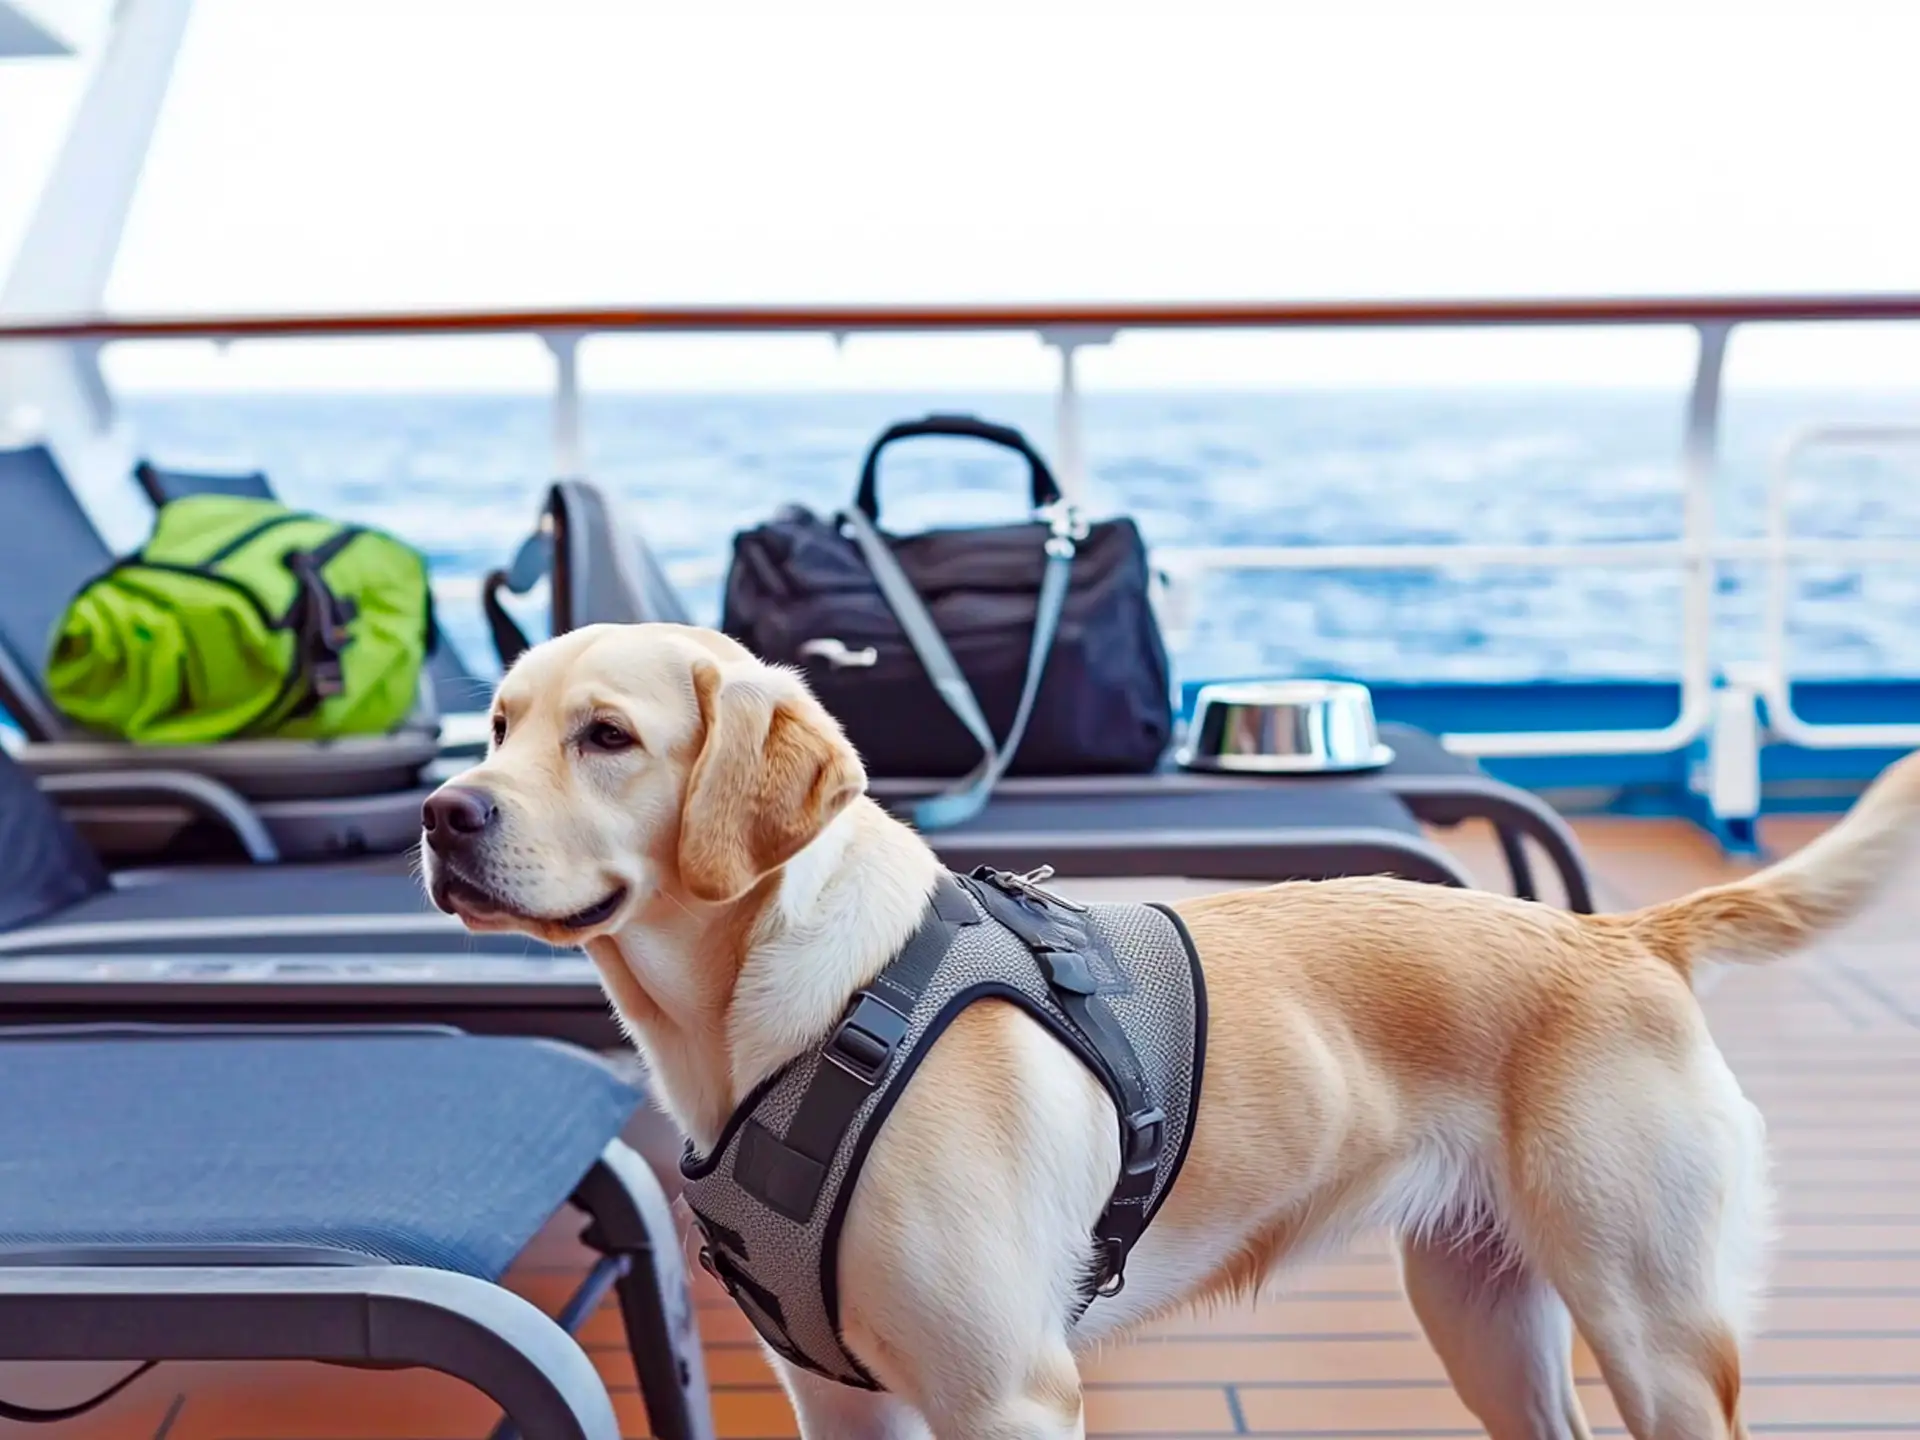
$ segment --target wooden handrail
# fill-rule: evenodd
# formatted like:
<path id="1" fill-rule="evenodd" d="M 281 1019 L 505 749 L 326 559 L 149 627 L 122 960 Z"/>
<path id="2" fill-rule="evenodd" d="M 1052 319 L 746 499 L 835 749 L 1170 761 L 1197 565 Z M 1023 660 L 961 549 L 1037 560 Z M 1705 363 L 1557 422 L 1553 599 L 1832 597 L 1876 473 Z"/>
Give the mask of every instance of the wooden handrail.
<path id="1" fill-rule="evenodd" d="M 508 310 L 19 319 L 0 321 L 0 341 L 100 341 L 466 334 L 635 332 L 740 334 L 1260 328 L 1372 328 L 1633 325 L 1920 319 L 1920 294 L 1811 295 L 1460 300 L 946 305 L 709 305 Z"/>

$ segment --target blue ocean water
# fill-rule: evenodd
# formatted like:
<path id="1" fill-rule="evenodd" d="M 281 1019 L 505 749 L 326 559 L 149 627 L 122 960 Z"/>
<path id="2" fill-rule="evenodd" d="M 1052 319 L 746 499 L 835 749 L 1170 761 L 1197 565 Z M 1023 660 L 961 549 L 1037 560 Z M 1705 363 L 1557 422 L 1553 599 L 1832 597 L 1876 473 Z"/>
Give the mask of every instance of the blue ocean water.
<path id="1" fill-rule="evenodd" d="M 1093 394 L 1083 403 L 1091 509 L 1135 516 L 1152 545 L 1596 542 L 1677 537 L 1682 514 L 1678 455 L 1684 400 L 1680 393 L 1457 391 Z M 1678 665 L 1679 576 L 1659 570 L 1452 569 L 1219 573 L 1200 582 L 1173 637 L 1183 677 L 1277 673 L 1350 674 L 1374 679 L 1671 676 Z M 473 578 L 505 558 L 532 520 L 551 462 L 550 416 L 540 396 L 129 395 L 123 405 L 147 457 L 179 467 L 264 467 L 290 502 L 388 528 L 424 548 L 442 577 Z M 1050 396 L 860 394 L 654 396 L 590 394 L 584 420 L 589 471 L 669 562 L 704 562 L 709 575 L 686 588 L 698 619 L 718 618 L 718 572 L 732 534 L 790 500 L 825 509 L 848 503 L 867 444 L 890 421 L 931 411 L 968 411 L 1015 424 L 1052 451 Z M 1792 625 L 1796 674 L 1920 675 L 1920 566 L 1797 566 Z M 1920 396 L 1735 392 L 1724 409 L 1717 511 L 1722 535 L 1757 536 L 1764 525 L 1764 487 L 1779 444 L 1800 425 L 1841 420 L 1920 420 Z M 912 441 L 883 467 L 882 518 L 890 528 L 994 521 L 1022 514 L 1025 482 L 1020 462 L 967 442 Z M 1797 535 L 1920 539 L 1920 455 L 1831 454 L 1803 465 L 1790 507 Z M 1720 577 L 1718 646 L 1723 659 L 1758 653 L 1759 567 L 1729 564 Z M 449 605 L 442 619 L 471 664 L 494 668 L 476 603 Z"/>

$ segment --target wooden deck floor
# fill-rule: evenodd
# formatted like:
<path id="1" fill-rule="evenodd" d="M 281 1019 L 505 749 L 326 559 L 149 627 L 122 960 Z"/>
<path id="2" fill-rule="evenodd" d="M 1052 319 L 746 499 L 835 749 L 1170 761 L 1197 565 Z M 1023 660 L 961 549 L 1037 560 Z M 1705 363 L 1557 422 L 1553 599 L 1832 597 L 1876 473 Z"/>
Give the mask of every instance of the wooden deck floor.
<path id="1" fill-rule="evenodd" d="M 1879 913 L 1793 966 L 1713 972 L 1701 988 L 1717 1036 L 1772 1128 L 1783 1224 L 1764 1336 L 1751 1357 L 1747 1409 L 1754 1431 L 1810 1437 L 1873 1434 L 1920 1436 L 1920 1013 L 1913 889 Z M 1245 1309 L 1169 1325 L 1088 1367 L 1090 1436 L 1475 1436 L 1481 1432 L 1451 1393 L 1397 1290 L 1385 1249 L 1374 1246 L 1302 1274 L 1290 1292 Z M 157 1436 L 177 1440 L 480 1440 L 498 1415 L 479 1394 L 437 1376 L 279 1364 L 260 1366 L 167 1365 L 90 1417 L 37 1431 L 71 1440 Z M 1679 824 L 1619 820 L 1579 826 L 1610 909 L 1645 903 L 1732 872 L 1708 842 Z M 794 1421 L 740 1318 L 710 1286 L 699 1297 L 719 1430 L 723 1437 L 791 1437 Z M 615 1314 L 602 1310 L 582 1336 L 611 1386 L 626 1433 L 643 1436 L 646 1424 Z M 510 1280 L 535 1302 L 554 1307 L 580 1274 L 584 1253 L 556 1227 Z M 101 1373 L 23 1376 L 12 1370 L 0 1395 L 50 1405 L 96 1389 Z M 1578 1361 L 1584 1399 L 1597 1429 L 1620 1434 L 1617 1415 L 1584 1354 Z M 1471 837 L 1444 837 L 1492 881 L 1491 850 Z M 1767 840 L 1789 849 L 1818 827 L 1774 825 Z"/>

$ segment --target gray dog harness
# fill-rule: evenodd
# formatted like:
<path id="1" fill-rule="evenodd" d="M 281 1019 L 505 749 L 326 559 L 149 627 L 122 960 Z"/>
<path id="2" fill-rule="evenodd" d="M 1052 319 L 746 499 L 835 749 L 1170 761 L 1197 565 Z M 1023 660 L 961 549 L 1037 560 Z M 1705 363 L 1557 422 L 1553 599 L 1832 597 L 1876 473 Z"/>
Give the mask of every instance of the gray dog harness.
<path id="1" fill-rule="evenodd" d="M 1172 911 L 1153 905 L 1076 905 L 1039 888 L 1048 872 L 1016 876 L 981 868 L 965 879 L 942 873 L 920 927 L 873 983 L 858 993 L 831 1036 L 759 1085 L 729 1118 L 712 1153 L 702 1159 L 690 1144 L 682 1163 L 685 1197 L 703 1235 L 700 1263 L 724 1286 L 771 1348 L 798 1367 L 857 1388 L 882 1388 L 844 1345 L 840 1328 L 837 1249 L 847 1206 L 868 1151 L 918 1064 L 954 1017 L 980 999 L 997 998 L 1020 1006 L 1085 1063 L 1111 1096 L 1120 1122 L 1122 1163 L 1117 1185 L 1093 1229 L 1093 1266 L 1083 1286 L 1078 1320 L 1098 1297 L 1119 1293 L 1128 1255 L 1170 1190 L 1186 1155 L 1198 1107 L 1207 1027 L 1204 981 L 1190 937 Z"/>

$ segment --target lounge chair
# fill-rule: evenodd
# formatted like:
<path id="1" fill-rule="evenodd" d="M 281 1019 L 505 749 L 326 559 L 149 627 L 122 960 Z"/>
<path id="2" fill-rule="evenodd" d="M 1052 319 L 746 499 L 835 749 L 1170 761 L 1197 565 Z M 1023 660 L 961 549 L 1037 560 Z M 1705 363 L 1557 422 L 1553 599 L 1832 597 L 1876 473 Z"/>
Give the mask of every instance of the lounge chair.
<path id="1" fill-rule="evenodd" d="M 440 1021 L 478 1030 L 572 1038 L 596 1045 L 621 1043 L 590 963 L 584 955 L 509 935 L 476 936 L 429 905 L 417 880 L 403 869 L 374 863 L 282 864 L 110 871 L 30 775 L 0 751 L 0 1016 L 42 1022 L 115 1019 Z"/>
<path id="2" fill-rule="evenodd" d="M 537 525 L 507 567 L 490 572 L 483 585 L 482 601 L 502 665 L 509 665 L 529 647 L 528 639 L 500 602 L 501 592 L 524 596 L 542 579 L 549 581 L 550 634 L 561 634 L 588 623 L 691 622 L 689 612 L 645 538 L 620 520 L 600 489 L 585 481 L 557 481 L 548 489 Z"/>
<path id="3" fill-rule="evenodd" d="M 140 1367 L 92 1399 L 98 1403 L 157 1363 L 179 1360 L 309 1359 L 361 1366 L 428 1366 L 462 1378 L 491 1397 L 526 1440 L 619 1440 L 608 1390 L 571 1333 L 615 1291 L 653 1435 L 666 1440 L 710 1440 L 714 1427 L 677 1229 L 656 1176 L 619 1137 L 642 1097 L 597 1057 L 549 1041 L 472 1036 L 440 1027 L 310 1030 L 151 1026 L 0 1029 L 0 1359 L 32 1362 L 131 1361 Z M 580 1290 L 553 1319 L 497 1283 L 539 1230 L 569 1201 L 589 1218 L 581 1237 L 599 1256 Z M 64 1418 L 91 1408 L 86 1403 L 31 1418 Z"/>
<path id="4" fill-rule="evenodd" d="M 264 472 L 230 473 L 198 472 L 162 469 L 143 459 L 135 466 L 135 479 L 156 509 L 173 499 L 204 493 L 278 500 Z M 486 710 L 491 698 L 491 685 L 471 672 L 436 622 L 433 649 L 428 659 L 427 670 L 438 710 L 443 717 Z"/>
<path id="5" fill-rule="evenodd" d="M 89 833 L 116 854 L 150 854 L 180 831 L 183 813 L 205 815 L 209 807 L 251 813 L 287 858 L 401 850 L 415 840 L 424 769 L 442 753 L 437 728 L 429 715 L 391 735 L 316 742 L 261 740 L 195 746 L 141 747 L 92 735 L 65 719 L 46 692 L 42 668 L 49 640 L 71 596 L 115 559 L 44 446 L 0 452 L 0 576 L 0 706 L 26 736 L 17 758 L 37 776 L 82 778 Z"/>
<path id="6" fill-rule="evenodd" d="M 134 478 L 156 510 L 174 499 L 206 494 L 259 499 L 277 499 L 264 472 L 190 472 L 161 468 L 144 459 L 135 463 Z"/>
<path id="7" fill-rule="evenodd" d="M 513 935 L 474 935 L 431 908 L 411 875 L 367 862 L 109 872 L 27 773 L 0 753 L 0 1014 L 45 1023 L 134 1019 L 448 1023 L 475 1031 L 546 1035 L 591 1045 L 618 1045 L 621 1038 L 588 958 Z M 1522 825 L 1531 797 L 1518 792 L 1475 800 L 1471 781 L 1453 783 L 1440 802 L 1404 798 L 1386 787 L 1388 777 L 1250 788 L 1140 784 L 1136 793 L 1072 792 L 1073 782 L 1015 781 L 973 823 L 929 837 L 950 867 L 1051 865 L 1069 877 L 1176 876 L 1233 881 L 1271 881 L 1379 873 L 1463 887 L 1471 882 L 1453 858 L 1426 838 L 1414 810 L 1441 824 L 1455 805 L 1479 814 L 1509 806 L 1508 826 L 1533 834 L 1560 859 L 1572 907 L 1592 905 L 1578 857 L 1553 818 Z M 912 786 L 875 781 L 881 799 L 905 808 Z"/>
<path id="8" fill-rule="evenodd" d="M 1049 862 L 1062 874 L 1114 876 L 1185 876 L 1254 881 L 1272 878 L 1327 878 L 1343 874 L 1387 873 L 1424 881 L 1470 884 L 1452 857 L 1426 839 L 1422 827 L 1449 828 L 1477 819 L 1493 826 L 1516 896 L 1539 899 L 1527 842 L 1537 845 L 1554 867 L 1568 908 L 1587 914 L 1594 909 L 1593 885 L 1575 837 L 1560 815 L 1536 795 L 1488 776 L 1472 759 L 1452 754 L 1428 731 L 1388 722 L 1379 729 L 1396 758 L 1377 772 L 1303 777 L 1239 776 L 1187 773 L 1171 766 L 1149 775 L 1002 779 L 983 813 L 967 824 L 928 836 L 952 866 L 992 862 L 1004 869 Z M 902 817 L 943 782 L 877 778 L 869 781 L 870 792 Z"/>

